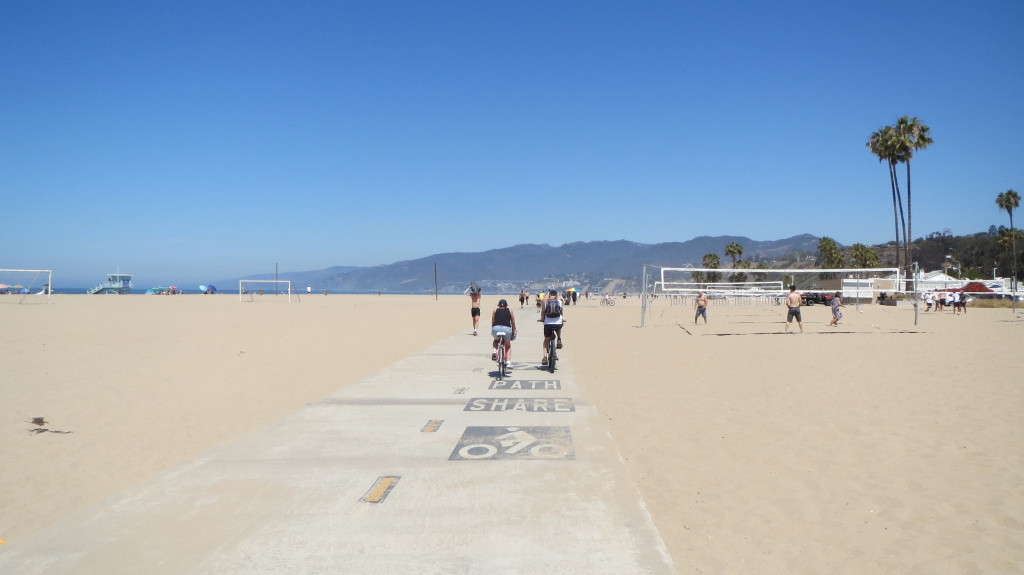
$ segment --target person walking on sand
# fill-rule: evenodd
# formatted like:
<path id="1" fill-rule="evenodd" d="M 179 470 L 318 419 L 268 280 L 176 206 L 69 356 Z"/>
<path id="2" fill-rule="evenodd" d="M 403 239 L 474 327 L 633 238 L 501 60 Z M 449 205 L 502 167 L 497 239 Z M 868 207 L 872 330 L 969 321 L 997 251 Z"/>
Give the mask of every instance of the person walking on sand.
<path id="1" fill-rule="evenodd" d="M 471 297 L 471 312 L 473 327 L 473 331 L 472 335 L 477 336 L 478 334 L 478 328 L 481 312 L 481 294 L 482 290 L 476 282 L 472 282 L 464 293 Z"/>
<path id="2" fill-rule="evenodd" d="M 831 305 L 833 318 L 829 325 L 832 326 L 837 326 L 839 321 L 843 316 L 840 308 L 846 306 L 841 301 L 842 293 L 837 291 L 834 295 L 831 301 Z"/>
<path id="3" fill-rule="evenodd" d="M 791 322 L 795 319 L 797 322 L 802 334 L 801 301 L 800 295 L 796 293 L 796 285 L 790 285 L 790 293 L 787 295 L 786 302 L 788 310 L 784 333 L 788 333 Z"/>
<path id="4" fill-rule="evenodd" d="M 509 309 L 506 299 L 502 299 L 498 301 L 498 306 L 492 313 L 492 337 L 494 337 L 492 344 L 492 353 L 491 357 L 492 361 L 497 361 L 497 348 L 500 340 L 505 350 L 505 358 L 508 365 L 506 369 L 511 370 L 511 340 L 517 336 L 517 330 L 514 315 L 511 309 Z M 508 332 L 511 331 L 511 336 L 499 339 L 496 335 L 499 332 Z"/>
<path id="5" fill-rule="evenodd" d="M 704 317 L 704 323 L 707 324 L 706 308 L 708 304 L 706 292 L 700 290 L 695 300 L 695 306 L 696 310 L 694 323 L 697 324 L 700 317 Z"/>

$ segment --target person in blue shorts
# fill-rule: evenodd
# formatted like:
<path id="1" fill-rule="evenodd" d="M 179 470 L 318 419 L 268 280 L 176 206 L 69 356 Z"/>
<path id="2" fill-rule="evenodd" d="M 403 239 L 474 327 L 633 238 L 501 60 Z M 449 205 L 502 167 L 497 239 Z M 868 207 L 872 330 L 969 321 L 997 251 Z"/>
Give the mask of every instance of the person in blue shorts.
<path id="1" fill-rule="evenodd" d="M 503 346 L 505 350 L 505 359 L 508 364 L 507 369 L 511 370 L 511 340 L 516 336 L 517 332 L 514 315 L 511 309 L 509 309 L 506 299 L 502 299 L 498 301 L 498 306 L 492 313 L 492 337 L 494 337 L 492 344 L 492 353 L 491 357 L 492 361 L 497 360 L 497 352 L 499 341 L 503 342 Z M 499 332 L 504 332 L 508 334 L 508 337 L 500 339 L 495 335 Z"/>
<path id="2" fill-rule="evenodd" d="M 707 316 L 706 309 L 708 304 L 708 300 L 706 292 L 700 291 L 695 299 L 695 307 L 696 311 L 695 316 L 695 326 L 701 316 L 704 318 L 704 323 L 707 324 Z"/>

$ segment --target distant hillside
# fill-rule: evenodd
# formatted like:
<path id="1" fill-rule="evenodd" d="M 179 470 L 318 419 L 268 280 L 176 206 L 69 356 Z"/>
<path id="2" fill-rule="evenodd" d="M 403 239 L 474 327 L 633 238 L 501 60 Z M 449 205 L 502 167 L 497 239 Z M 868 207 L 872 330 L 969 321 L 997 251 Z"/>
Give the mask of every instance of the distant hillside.
<path id="1" fill-rule="evenodd" d="M 461 292 L 470 281 L 477 281 L 496 288 L 490 291 L 509 293 L 525 287 L 556 285 L 561 282 L 574 281 L 581 285 L 591 284 L 593 291 L 600 291 L 612 279 L 637 280 L 642 274 L 642 265 L 647 264 L 671 267 L 700 266 L 702 257 L 708 253 L 717 253 L 726 268 L 729 260 L 723 253 L 725 245 L 734 241 L 744 247 L 743 259 L 768 263 L 791 258 L 793 254 L 814 254 L 817 250 L 818 237 L 806 234 L 782 240 L 758 241 L 738 236 L 699 237 L 685 242 L 643 244 L 624 240 L 569 243 L 559 246 L 524 244 L 482 252 L 460 252 L 437 254 L 414 260 L 366 268 L 334 267 L 323 270 L 280 274 L 281 279 L 291 279 L 301 290 L 310 285 L 314 290 L 351 291 L 429 292 L 434 290 L 434 267 L 436 263 L 440 292 Z M 237 285 L 237 280 L 225 280 L 221 285 Z M 251 279 L 274 279 L 271 274 Z"/>

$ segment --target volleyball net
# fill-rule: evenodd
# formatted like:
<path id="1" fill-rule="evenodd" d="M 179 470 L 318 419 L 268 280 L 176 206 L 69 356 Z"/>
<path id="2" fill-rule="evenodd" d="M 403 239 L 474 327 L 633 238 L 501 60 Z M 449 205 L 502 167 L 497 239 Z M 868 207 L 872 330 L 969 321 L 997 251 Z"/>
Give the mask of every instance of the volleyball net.
<path id="1" fill-rule="evenodd" d="M 885 294 L 891 297 L 897 293 L 902 283 L 899 268 L 838 268 L 834 269 L 806 268 L 801 269 L 669 267 L 644 265 L 642 304 L 644 318 L 652 299 L 666 298 L 668 305 L 692 306 L 697 294 L 703 292 L 711 305 L 748 306 L 763 306 L 782 305 L 792 285 L 810 303 L 824 301 L 825 294 L 841 293 L 844 301 L 871 301 Z"/>

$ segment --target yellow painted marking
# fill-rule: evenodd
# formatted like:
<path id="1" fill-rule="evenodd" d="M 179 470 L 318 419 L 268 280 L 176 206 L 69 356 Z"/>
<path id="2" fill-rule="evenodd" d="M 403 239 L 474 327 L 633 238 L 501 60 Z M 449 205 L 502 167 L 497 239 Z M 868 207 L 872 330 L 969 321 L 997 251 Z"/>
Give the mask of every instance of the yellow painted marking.
<path id="1" fill-rule="evenodd" d="M 421 432 L 436 432 L 440 427 L 443 424 L 444 420 L 430 420 L 421 430 Z"/>
<path id="2" fill-rule="evenodd" d="M 374 485 L 360 500 L 365 502 L 376 503 L 382 502 L 400 478 L 400 476 L 380 476 Z"/>

